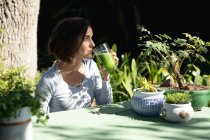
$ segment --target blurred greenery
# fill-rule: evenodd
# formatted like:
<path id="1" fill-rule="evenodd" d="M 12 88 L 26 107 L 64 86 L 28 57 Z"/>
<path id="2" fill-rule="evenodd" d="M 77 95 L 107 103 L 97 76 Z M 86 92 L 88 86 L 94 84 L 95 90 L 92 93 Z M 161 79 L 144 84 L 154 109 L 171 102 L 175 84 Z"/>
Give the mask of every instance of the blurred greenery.
<path id="1" fill-rule="evenodd" d="M 138 58 L 133 58 L 131 59 L 129 54 L 125 53 L 125 54 L 121 55 L 120 60 L 122 61 L 118 67 L 118 70 L 111 73 L 111 83 L 113 91 L 114 101 L 115 102 L 127 101 L 130 100 L 133 95 L 133 89 L 135 88 L 139 88 L 142 86 L 140 81 L 142 77 L 145 77 L 155 85 L 157 85 L 157 86 L 165 80 L 169 75 L 168 71 L 158 63 L 156 63 L 152 60 L 148 60 L 148 62 L 142 63 Z M 195 69 L 191 69 L 188 74 L 183 75 L 185 82 L 190 83 L 195 83 L 199 85 L 206 85 L 210 86 L 210 73 L 209 75 L 203 74 L 205 75 L 200 75 L 200 70 L 198 67 L 194 66 L 192 67 Z M 117 50 L 117 47 L 115 43 L 112 47 L 113 50 Z"/>
<path id="2" fill-rule="evenodd" d="M 205 57 L 210 47 L 210 42 L 206 42 L 201 39 L 200 37 L 194 36 L 188 33 L 182 33 L 184 36 L 173 38 L 166 34 L 153 34 L 143 26 L 138 25 L 137 29 L 141 35 L 139 35 L 139 41 L 138 45 L 142 48 L 142 50 L 139 56 L 139 57 L 142 61 L 146 61 L 150 60 L 150 62 L 155 62 L 160 63 L 167 73 L 169 75 L 170 73 L 171 78 L 169 79 L 173 79 L 179 85 L 179 89 L 183 89 L 184 87 L 184 75 L 186 75 L 192 67 L 196 68 L 194 64 L 200 63 L 204 63 L 202 64 L 208 65 L 209 63 L 208 59 Z M 156 69 L 150 74 L 155 74 Z M 198 82 L 198 76 L 196 76 L 196 82 Z M 151 71 L 150 69 L 147 70 Z M 196 72 L 193 73 L 196 74 Z M 185 66 L 187 65 L 188 67 Z"/>
<path id="3" fill-rule="evenodd" d="M 138 39 L 138 33 L 136 29 L 137 24 L 146 26 L 151 29 L 152 32 L 156 33 L 163 32 L 172 36 L 173 37 L 183 32 L 189 32 L 205 39 L 209 39 L 210 28 L 208 18 L 203 18 L 209 16 L 207 11 L 209 10 L 209 2 L 207 1 L 204 2 L 198 1 L 191 2 L 187 1 L 165 1 L 167 0 L 159 1 L 137 0 L 75 0 L 41 0 L 41 4 L 40 9 L 38 25 L 38 66 L 39 70 L 51 66 L 53 62 L 53 58 L 48 55 L 47 48 L 48 37 L 56 23 L 62 19 L 67 17 L 76 16 L 80 16 L 84 17 L 88 19 L 92 22 L 94 33 L 94 40 L 96 45 L 106 41 L 110 44 L 116 44 L 118 47 L 118 55 L 120 56 L 125 53 L 130 53 L 131 58 L 136 58 L 141 50 L 141 48 L 137 47 Z M 208 73 L 209 67 L 202 65 L 203 72 Z M 170 15 L 169 17 L 166 13 L 166 10 Z M 191 10 L 196 9 L 198 10 Z M 196 22 L 201 21 L 203 22 Z"/>
<path id="4" fill-rule="evenodd" d="M 48 37 L 52 29 L 58 21 L 64 18 L 72 16 L 80 16 L 89 19 L 92 23 L 94 34 L 93 38 L 96 45 L 104 42 L 108 42 L 108 44 L 114 44 L 118 56 L 120 60 L 118 68 L 118 71 L 111 73 L 111 83 L 113 88 L 114 98 L 114 102 L 130 100 L 132 96 L 132 89 L 138 86 L 138 77 L 143 76 L 145 77 L 154 84 L 159 84 L 168 77 L 168 74 L 164 67 L 156 62 L 151 60 L 143 61 L 138 61 L 138 56 L 142 50 L 137 44 L 139 35 L 136 26 L 137 24 L 141 25 L 145 25 L 151 29 L 155 33 L 163 32 L 169 34 L 173 37 L 183 32 L 189 32 L 205 39 L 209 39 L 208 31 L 209 27 L 209 22 L 203 17 L 208 17 L 209 4 L 207 2 L 203 2 L 195 1 L 197 2 L 177 1 L 167 1 L 125 0 L 121 1 L 113 0 L 63 0 L 41 0 L 38 28 L 38 67 L 40 71 L 44 70 L 52 65 L 54 58 L 48 55 L 47 48 Z M 197 64 L 188 74 L 184 75 L 185 80 L 192 83 L 193 82 L 209 85 L 210 84 L 209 67 L 205 65 Z M 202 26 L 196 21 L 203 21 Z M 170 16 L 164 13 L 166 12 L 170 12 Z M 200 73 L 198 71 L 195 67 L 199 67 Z M 179 9 L 177 12 L 177 6 Z M 191 14 L 188 14 L 190 10 Z M 198 9 L 196 10 L 191 10 L 192 9 Z M 208 58 L 210 55 L 207 54 Z"/>

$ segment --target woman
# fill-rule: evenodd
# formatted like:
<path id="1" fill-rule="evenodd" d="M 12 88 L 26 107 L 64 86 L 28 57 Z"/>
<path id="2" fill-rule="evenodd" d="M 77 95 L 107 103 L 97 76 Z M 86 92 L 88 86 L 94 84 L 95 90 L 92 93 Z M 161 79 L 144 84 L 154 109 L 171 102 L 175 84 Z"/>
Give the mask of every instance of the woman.
<path id="1" fill-rule="evenodd" d="M 93 32 L 89 21 L 83 18 L 77 17 L 73 17 L 71 18 L 67 18 L 58 23 L 52 32 L 49 39 L 48 46 L 49 53 L 57 59 L 53 66 L 44 73 L 41 78 L 37 86 L 35 96 L 41 100 L 42 106 L 43 111 L 48 112 L 54 112 L 86 107 L 90 107 L 95 98 L 97 105 L 112 103 L 112 89 L 109 80 L 110 79 L 109 74 L 102 66 L 101 69 L 101 75 L 95 62 L 91 59 L 92 57 L 93 49 L 95 45 L 92 39 L 93 35 Z M 112 53 L 115 59 L 116 63 L 118 63 L 118 59 L 115 53 Z"/>

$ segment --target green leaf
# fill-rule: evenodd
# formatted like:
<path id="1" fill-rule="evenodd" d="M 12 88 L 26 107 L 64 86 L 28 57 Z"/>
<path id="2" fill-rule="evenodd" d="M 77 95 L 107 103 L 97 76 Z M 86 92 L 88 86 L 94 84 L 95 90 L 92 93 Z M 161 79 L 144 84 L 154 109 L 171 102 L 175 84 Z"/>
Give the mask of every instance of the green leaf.
<path id="1" fill-rule="evenodd" d="M 131 85 L 127 82 L 125 83 L 121 78 L 121 81 L 123 85 L 129 94 L 131 98 L 133 95 L 133 91 Z"/>
<path id="2" fill-rule="evenodd" d="M 137 79 L 137 67 L 135 59 L 132 59 L 131 66 L 131 75 L 134 87 L 135 88 L 137 88 L 136 77 Z"/>

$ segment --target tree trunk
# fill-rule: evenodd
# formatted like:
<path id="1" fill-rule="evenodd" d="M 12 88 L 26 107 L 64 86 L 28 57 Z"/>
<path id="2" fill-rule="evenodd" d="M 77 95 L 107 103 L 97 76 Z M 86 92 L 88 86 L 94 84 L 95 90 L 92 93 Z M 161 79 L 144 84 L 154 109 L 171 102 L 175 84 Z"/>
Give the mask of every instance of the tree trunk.
<path id="1" fill-rule="evenodd" d="M 184 87 L 184 86 L 181 76 L 180 72 L 180 68 L 177 69 L 176 66 L 176 64 L 172 65 L 171 63 L 171 68 L 174 74 L 175 78 L 176 82 L 177 81 L 179 88 L 179 89 L 183 89 Z"/>
<path id="2" fill-rule="evenodd" d="M 38 17 L 40 4 L 40 0 L 0 0 L 0 28 L 3 29 L 3 33 L 0 36 L 0 43 L 4 44 L 2 49 L 1 47 L 1 53 L 5 66 L 8 67 L 12 66 L 17 67 L 22 66 L 26 66 L 29 77 L 33 79 L 35 77 L 37 70 L 37 31 Z"/>
<path id="3" fill-rule="evenodd" d="M 141 17 L 139 11 L 138 4 L 139 6 L 138 2 L 140 1 L 136 0 L 132 0 L 131 2 L 132 2 L 133 11 L 136 23 L 136 25 L 141 25 L 141 21 L 140 23 Z"/>
<path id="4" fill-rule="evenodd" d="M 113 8 L 117 13 L 116 12 L 117 16 L 117 19 L 123 32 L 125 41 L 126 42 L 126 46 L 130 46 L 130 39 L 129 39 L 130 37 L 128 32 L 126 28 L 126 26 L 127 26 L 125 21 L 125 17 L 122 11 L 122 9 L 118 1 L 115 1 L 111 0 L 108 2 L 110 2 Z"/>

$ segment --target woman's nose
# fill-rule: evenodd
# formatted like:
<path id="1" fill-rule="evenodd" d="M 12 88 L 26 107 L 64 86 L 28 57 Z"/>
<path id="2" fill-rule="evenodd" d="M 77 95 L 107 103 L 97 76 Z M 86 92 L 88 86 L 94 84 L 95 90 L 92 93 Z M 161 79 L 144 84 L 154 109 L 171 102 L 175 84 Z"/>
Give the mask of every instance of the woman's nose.
<path id="1" fill-rule="evenodd" d="M 94 47 L 95 47 L 95 44 L 93 40 L 91 38 L 91 46 Z"/>

